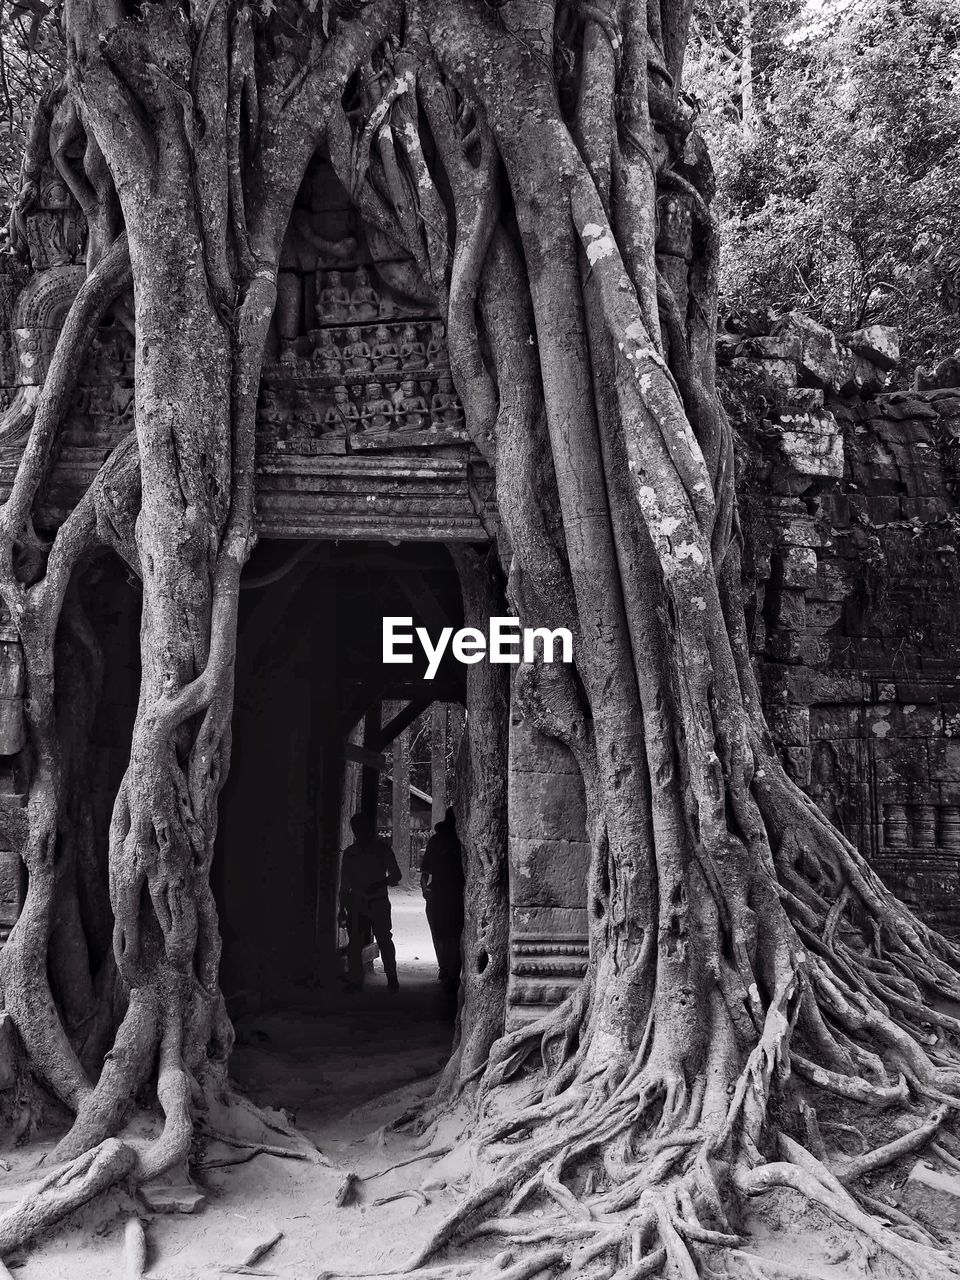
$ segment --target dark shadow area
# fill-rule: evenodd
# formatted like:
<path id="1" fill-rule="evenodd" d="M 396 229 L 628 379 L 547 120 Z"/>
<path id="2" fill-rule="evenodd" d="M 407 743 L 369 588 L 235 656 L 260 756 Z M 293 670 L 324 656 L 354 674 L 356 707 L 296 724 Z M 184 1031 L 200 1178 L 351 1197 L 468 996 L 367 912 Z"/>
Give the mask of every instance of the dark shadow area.
<path id="1" fill-rule="evenodd" d="M 232 765 L 223 793 L 213 879 L 224 945 L 220 979 L 239 1033 L 234 1068 L 239 1083 L 263 1101 L 316 1115 L 327 1107 L 348 1108 L 366 1097 L 437 1071 L 449 1050 L 453 1004 L 437 982 L 437 967 L 419 886 L 417 833 L 430 818 L 431 795 L 411 782 L 409 734 L 437 705 L 462 702 L 464 668 L 448 658 L 428 683 L 418 646 L 411 665 L 385 665 L 382 660 L 382 620 L 385 615 L 407 616 L 435 636 L 442 626 L 462 626 L 462 607 L 456 570 L 441 545 L 264 541 L 245 571 L 240 614 Z M 358 809 L 372 815 L 382 836 L 395 844 L 404 881 L 390 891 L 401 990 L 389 993 L 375 947 L 367 948 L 364 986 L 360 991 L 344 991 L 346 931 L 338 920 L 339 853 L 351 840 L 348 817 Z M 445 790 L 453 777 L 444 758 Z"/>
<path id="2" fill-rule="evenodd" d="M 448 1054 L 456 999 L 442 989 L 420 886 L 420 866 L 426 841 L 454 791 L 455 742 L 463 721 L 464 668 L 447 655 L 432 682 L 424 679 L 426 661 L 417 645 L 411 666 L 382 663 L 382 616 L 407 616 L 435 637 L 443 626 L 462 627 L 460 588 L 453 562 L 443 545 L 263 540 L 245 570 L 239 621 L 231 770 L 220 798 L 220 823 L 212 875 L 223 941 L 221 983 L 238 1036 L 234 1068 L 239 1082 L 262 1101 L 321 1116 L 434 1073 Z M 79 584 L 84 609 L 99 647 L 102 678 L 91 737 L 91 799 L 96 861 L 106 882 L 111 810 L 128 760 L 139 687 L 140 586 L 116 557 L 103 556 L 86 570 Z M 351 840 L 349 817 L 361 808 L 373 817 L 380 835 L 394 846 L 404 880 L 390 891 L 401 990 L 389 992 L 375 946 L 367 947 L 363 989 L 344 990 L 346 931 L 338 920 L 339 854 Z M 100 921 L 87 911 L 93 967 L 98 967 L 111 944 L 109 915 Z"/>

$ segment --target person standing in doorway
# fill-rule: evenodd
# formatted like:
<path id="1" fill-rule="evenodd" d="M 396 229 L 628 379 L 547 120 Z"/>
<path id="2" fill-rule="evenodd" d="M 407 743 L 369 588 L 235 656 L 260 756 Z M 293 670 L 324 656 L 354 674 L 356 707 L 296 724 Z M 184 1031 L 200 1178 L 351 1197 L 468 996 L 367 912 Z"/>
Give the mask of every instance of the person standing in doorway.
<path id="1" fill-rule="evenodd" d="M 363 964 L 362 953 L 365 940 L 371 930 L 378 946 L 388 987 L 392 992 L 399 989 L 395 948 L 392 936 L 392 917 L 388 889 L 401 883 L 402 874 L 391 846 L 377 835 L 374 820 L 359 812 L 350 821 L 355 840 L 343 851 L 340 881 L 340 921 L 348 930 L 348 987 L 359 990 L 363 982 Z"/>
<path id="2" fill-rule="evenodd" d="M 436 824 L 433 834 L 427 844 L 421 868 L 421 886 L 439 967 L 438 977 L 448 991 L 455 992 L 459 985 L 462 965 L 461 942 L 464 920 L 464 876 L 461 845 L 457 835 L 454 810 L 448 807 L 444 818 Z"/>

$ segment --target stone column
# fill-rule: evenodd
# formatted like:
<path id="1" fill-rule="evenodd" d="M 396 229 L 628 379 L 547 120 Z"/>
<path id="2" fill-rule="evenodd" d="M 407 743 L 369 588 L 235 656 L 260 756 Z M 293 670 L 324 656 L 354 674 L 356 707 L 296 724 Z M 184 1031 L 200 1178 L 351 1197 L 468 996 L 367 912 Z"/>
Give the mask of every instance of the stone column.
<path id="1" fill-rule="evenodd" d="M 371 765 L 365 764 L 361 767 L 360 808 L 364 815 L 376 821 L 378 812 L 379 784 L 380 778 L 379 769 Z M 363 725 L 363 747 L 369 751 L 378 750 L 378 742 L 381 723 L 381 704 L 379 700 L 365 715 Z"/>
<path id="2" fill-rule="evenodd" d="M 590 855 L 586 832 L 586 805 L 582 780 L 570 751 L 559 742 L 541 733 L 513 707 L 510 724 L 508 806 L 510 897 L 510 976 L 508 986 L 508 1027 L 544 1014 L 549 1008 L 561 1002 L 585 972 L 588 951 L 587 936 L 586 884 Z"/>
<path id="3" fill-rule="evenodd" d="M 411 842 L 410 837 L 410 762 L 409 729 L 404 729 L 392 743 L 392 843 L 399 866 L 406 874 L 410 869 Z"/>
<path id="4" fill-rule="evenodd" d="M 447 805 L 447 706 L 443 703 L 434 703 L 431 709 L 431 773 L 432 821 L 434 825 L 443 819 Z"/>

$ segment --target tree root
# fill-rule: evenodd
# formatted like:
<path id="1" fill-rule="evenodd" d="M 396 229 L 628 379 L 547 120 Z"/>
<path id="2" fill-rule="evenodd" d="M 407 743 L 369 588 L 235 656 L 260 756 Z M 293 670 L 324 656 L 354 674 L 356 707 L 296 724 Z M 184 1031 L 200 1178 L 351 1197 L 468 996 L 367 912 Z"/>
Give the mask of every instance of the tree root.
<path id="1" fill-rule="evenodd" d="M 960 1266 L 943 1251 L 935 1237 L 904 1213 L 852 1187 L 859 1180 L 931 1145 L 954 1115 L 957 1103 L 951 1098 L 909 1132 L 842 1163 L 834 1173 L 825 1162 L 822 1136 L 815 1155 L 781 1132 L 779 1157 L 766 1161 L 757 1147 L 788 1027 L 768 1018 L 769 1027 L 741 1074 L 722 1123 L 703 1125 L 703 1097 L 667 1081 L 654 1081 L 639 1072 L 614 1073 L 614 1087 L 592 1093 L 578 1086 L 545 1101 L 534 1101 L 490 1122 L 475 1135 L 476 1148 L 494 1158 L 494 1171 L 437 1227 L 415 1256 L 389 1274 L 425 1275 L 424 1264 L 452 1242 L 497 1235 L 514 1248 L 534 1251 L 521 1263 L 534 1268 L 517 1274 L 537 1275 L 549 1250 L 560 1252 L 551 1264 L 561 1276 L 636 1277 L 661 1273 L 696 1280 L 700 1256 L 739 1250 L 744 1241 L 728 1217 L 738 1196 L 745 1200 L 777 1191 L 790 1190 L 853 1233 L 865 1238 L 915 1275 L 941 1280 L 960 1278 Z M 799 1076 L 874 1112 L 908 1101 L 907 1083 L 843 1091 L 804 1058 Z M 613 1186 L 597 1191 L 593 1174 L 599 1149 L 604 1152 L 603 1169 Z M 542 1216 L 547 1203 L 560 1210 L 560 1216 Z M 613 1157 L 621 1148 L 630 1158 Z"/>
<path id="2" fill-rule="evenodd" d="M 30 1241 L 49 1227 L 88 1202 L 100 1193 L 134 1175 L 138 1164 L 138 1155 L 133 1146 L 116 1139 L 108 1139 L 98 1147 L 72 1161 L 64 1169 L 58 1169 L 0 1218 L 0 1255 L 6 1254 Z"/>
<path id="3" fill-rule="evenodd" d="M 385 1176 L 387 1174 L 396 1170 L 427 1159 L 438 1159 L 450 1153 L 454 1148 L 450 1145 L 445 1145 L 438 1148 L 430 1149 L 411 1157 L 396 1162 L 372 1173 L 365 1175 L 364 1181 L 368 1181 Z"/>
<path id="4" fill-rule="evenodd" d="M 146 1233 L 142 1223 L 137 1217 L 128 1219 L 124 1229 L 124 1272 L 125 1280 L 140 1280 L 145 1275 L 147 1267 L 147 1242 Z"/>
<path id="5" fill-rule="evenodd" d="M 852 1182 L 921 1149 L 935 1137 L 946 1119 L 954 1113 L 955 1107 L 946 1103 L 913 1131 L 874 1150 L 851 1160 L 835 1173 L 842 1183 Z"/>
<path id="6" fill-rule="evenodd" d="M 300 1160 L 322 1165 L 329 1165 L 329 1161 L 320 1151 L 262 1143 L 241 1138 L 204 1127 L 200 1132 L 201 1137 L 250 1152 L 250 1157 L 264 1154 L 289 1159 Z"/>

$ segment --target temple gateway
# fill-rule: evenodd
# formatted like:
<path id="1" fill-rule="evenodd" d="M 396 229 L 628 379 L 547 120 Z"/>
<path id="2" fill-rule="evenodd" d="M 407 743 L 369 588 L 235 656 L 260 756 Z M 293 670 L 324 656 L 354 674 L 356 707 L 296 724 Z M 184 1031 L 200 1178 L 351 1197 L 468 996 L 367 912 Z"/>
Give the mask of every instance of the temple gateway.
<path id="1" fill-rule="evenodd" d="M 345 817 L 356 805 L 376 813 L 385 778 L 393 791 L 393 842 L 410 863 L 409 727 L 431 713 L 435 740 L 431 795 L 419 792 L 437 815 L 456 793 L 445 750 L 448 709 L 465 703 L 465 668 L 447 659 L 430 682 L 421 667 L 382 664 L 381 619 L 402 614 L 430 630 L 465 624 L 455 549 L 488 547 L 498 530 L 492 473 L 469 439 L 449 368 L 444 329 L 412 266 L 361 220 L 323 157 L 316 156 L 304 184 L 286 237 L 269 355 L 260 390 L 258 436 L 258 546 L 245 572 L 238 645 L 233 764 L 224 792 L 214 877 L 224 939 L 223 988 L 236 1006 L 333 967 L 336 955 L 336 888 Z M 890 391 L 884 384 L 896 358 L 891 334 L 865 331 L 838 339 L 800 316 L 725 332 L 720 353 L 728 403 L 741 435 L 741 504 L 748 543 L 751 634 L 771 726 L 789 770 L 902 896 L 944 929 L 960 922 L 960 565 L 960 390 Z M 567 749 L 535 730 L 514 706 L 509 724 L 510 1010 L 516 1022 L 559 1002 L 585 970 L 587 848 L 582 783 Z M 9 490 L 60 325 L 84 277 L 84 226 L 68 192 L 51 168 L 26 219 L 28 262 L 7 258 L 0 283 L 3 416 L 0 428 L 0 485 Z M 90 625 L 79 666 L 99 700 L 89 760 L 88 820 L 105 867 L 109 814 L 127 757 L 139 683 L 139 586 L 120 562 L 106 552 L 87 565 L 75 587 Z M 118 303 L 101 329 L 74 400 L 42 504 L 42 529 L 62 522 L 111 448 L 132 428 L 133 317 Z M 27 792 L 21 656 L 15 630 L 0 624 L 0 804 L 14 812 Z M 18 849 L 0 850 L 0 925 L 5 938 L 20 909 L 24 889 Z M 666 262 L 686 255 L 684 210 L 664 210 L 659 251 Z"/>

